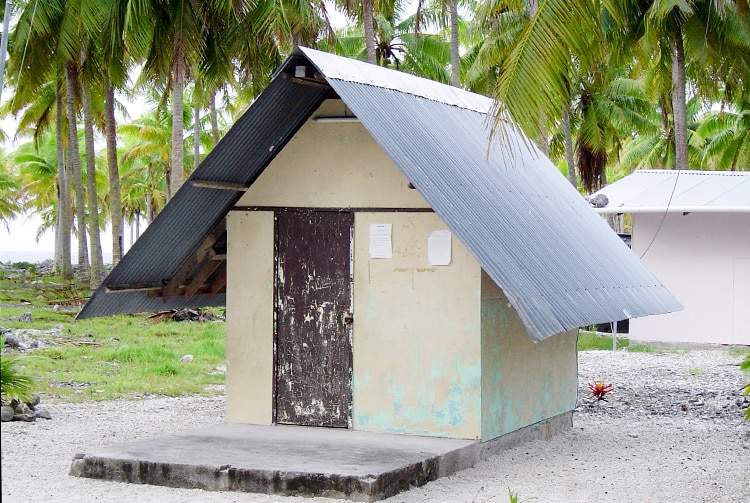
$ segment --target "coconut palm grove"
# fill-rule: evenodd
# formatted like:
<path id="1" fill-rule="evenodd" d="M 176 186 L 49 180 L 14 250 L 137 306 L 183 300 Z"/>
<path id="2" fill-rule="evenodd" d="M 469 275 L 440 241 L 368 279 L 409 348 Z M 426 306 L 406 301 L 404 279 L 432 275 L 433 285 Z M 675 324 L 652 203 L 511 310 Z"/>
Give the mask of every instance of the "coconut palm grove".
<path id="1" fill-rule="evenodd" d="M 109 229 L 115 265 L 123 255 L 123 243 L 159 212 L 203 158 L 266 85 L 274 71 L 297 44 L 414 74 L 493 97 L 495 121 L 511 118 L 585 195 L 640 168 L 711 170 L 750 170 L 750 0 L 617 1 L 599 0 L 334 0 L 330 1 L 250 0 L 5 0 L 0 117 L 16 124 L 16 131 L 2 131 L 4 147 L 0 155 L 0 218 L 5 225 L 19 215 L 37 214 L 44 230 L 55 229 L 55 264 L 63 278 L 96 287 L 104 278 L 101 232 Z M 126 103 L 145 103 L 140 117 L 127 114 Z M 71 263 L 72 235 L 77 237 L 77 268 Z"/>

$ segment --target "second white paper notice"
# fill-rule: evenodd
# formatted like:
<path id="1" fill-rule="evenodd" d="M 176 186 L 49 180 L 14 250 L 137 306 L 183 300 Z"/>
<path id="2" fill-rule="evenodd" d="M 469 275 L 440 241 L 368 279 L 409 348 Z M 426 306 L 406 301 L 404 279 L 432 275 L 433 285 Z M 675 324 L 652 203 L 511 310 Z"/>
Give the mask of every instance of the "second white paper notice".
<path id="1" fill-rule="evenodd" d="M 451 261 L 451 231 L 447 230 L 434 230 L 429 233 L 428 238 L 428 258 L 430 265 L 440 266 L 441 265 L 450 265 Z"/>

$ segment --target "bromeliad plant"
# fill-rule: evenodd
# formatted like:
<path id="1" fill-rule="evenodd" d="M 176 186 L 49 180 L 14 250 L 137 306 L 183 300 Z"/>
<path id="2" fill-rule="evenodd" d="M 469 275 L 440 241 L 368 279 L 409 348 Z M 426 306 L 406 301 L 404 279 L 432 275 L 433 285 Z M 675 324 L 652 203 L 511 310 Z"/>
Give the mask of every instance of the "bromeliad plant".
<path id="1" fill-rule="evenodd" d="M 741 365 L 741 369 L 746 372 L 750 373 L 750 353 L 748 353 L 745 358 L 745 359 Z M 745 410 L 744 417 L 744 421 L 750 421 L 750 404 Z M 743 394 L 746 396 L 750 395 L 750 382 L 743 388 Z"/>
<path id="2" fill-rule="evenodd" d="M 591 395 L 596 399 L 598 404 L 602 401 L 606 401 L 606 395 L 613 391 L 613 384 L 607 384 L 603 381 L 594 381 L 589 383 L 588 382 L 589 394 Z"/>

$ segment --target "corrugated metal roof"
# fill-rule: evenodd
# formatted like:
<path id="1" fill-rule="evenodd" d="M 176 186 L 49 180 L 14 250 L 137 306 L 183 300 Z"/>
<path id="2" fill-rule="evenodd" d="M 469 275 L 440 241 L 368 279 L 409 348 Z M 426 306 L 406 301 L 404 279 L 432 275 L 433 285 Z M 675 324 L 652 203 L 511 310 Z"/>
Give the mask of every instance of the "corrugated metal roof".
<path id="1" fill-rule="evenodd" d="M 595 210 L 602 213 L 691 212 L 750 212 L 750 172 L 704 171 L 670 170 L 660 169 L 656 170 L 639 170 L 608 186 L 595 193 L 592 197 L 602 194 L 608 198 L 608 205 Z"/>
<path id="2" fill-rule="evenodd" d="M 534 150 L 511 128 L 488 148 L 488 115 L 492 102 L 487 98 L 413 76 L 308 49 L 298 49 L 283 66 L 283 70 L 310 61 L 442 219 L 453 230 L 497 284 L 501 286 L 522 319 L 533 341 L 583 325 L 677 310 L 682 307 L 606 225 L 544 155 Z M 292 83 L 278 73 L 268 88 L 190 178 L 250 185 L 324 98 L 326 90 Z M 164 220 L 156 230 L 139 238 L 137 259 L 123 260 L 111 275 L 125 283 L 169 279 L 186 259 L 185 250 L 198 245 L 238 199 L 238 195 L 219 199 L 216 189 L 183 188 L 154 223 Z M 184 224 L 177 223 L 201 212 L 201 236 L 182 244 L 164 243 L 162 231 L 173 240 Z M 118 295 L 99 290 L 82 312 L 88 317 L 106 313 L 107 296 Z M 207 200 L 201 191 L 217 194 L 217 200 Z"/>
<path id="3" fill-rule="evenodd" d="M 385 88 L 328 78 L 330 83 L 394 162 L 502 289 L 521 317 L 532 339 L 537 340 L 562 331 L 589 324 L 678 310 L 681 306 L 647 270 L 543 154 L 530 151 L 512 129 L 505 132 L 509 143 L 493 145 L 488 154 L 487 118 L 486 114 Z M 394 119 L 392 110 L 400 110 L 399 119 Z"/>
<path id="4" fill-rule="evenodd" d="M 108 276 L 77 317 L 81 318 L 188 307 L 225 305 L 225 294 L 197 294 L 188 299 L 183 296 L 176 296 L 165 300 L 159 297 L 149 297 L 147 287 L 154 285 L 166 285 L 243 194 L 238 191 L 203 188 L 185 183 Z M 329 91 L 325 88 L 302 86 L 278 77 L 258 97 L 251 107 L 238 120 L 190 177 L 190 180 L 210 180 L 248 186 L 254 181 L 319 105 Z M 134 290 L 143 285 L 143 291 L 109 291 L 113 285 L 133 285 Z"/>

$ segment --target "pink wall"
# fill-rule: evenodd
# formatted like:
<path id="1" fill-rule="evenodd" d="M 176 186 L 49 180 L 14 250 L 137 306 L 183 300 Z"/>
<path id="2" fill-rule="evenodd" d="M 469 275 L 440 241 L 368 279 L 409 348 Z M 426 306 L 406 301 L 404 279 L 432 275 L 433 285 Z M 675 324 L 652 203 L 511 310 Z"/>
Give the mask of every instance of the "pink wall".
<path id="1" fill-rule="evenodd" d="M 663 213 L 641 213 L 633 215 L 632 249 L 645 264 L 685 307 L 684 311 L 630 320 L 630 339 L 644 341 L 689 342 L 750 345 L 750 213 L 691 213 L 684 215 L 680 213 L 667 215 L 654 241 L 646 251 L 663 217 Z"/>

